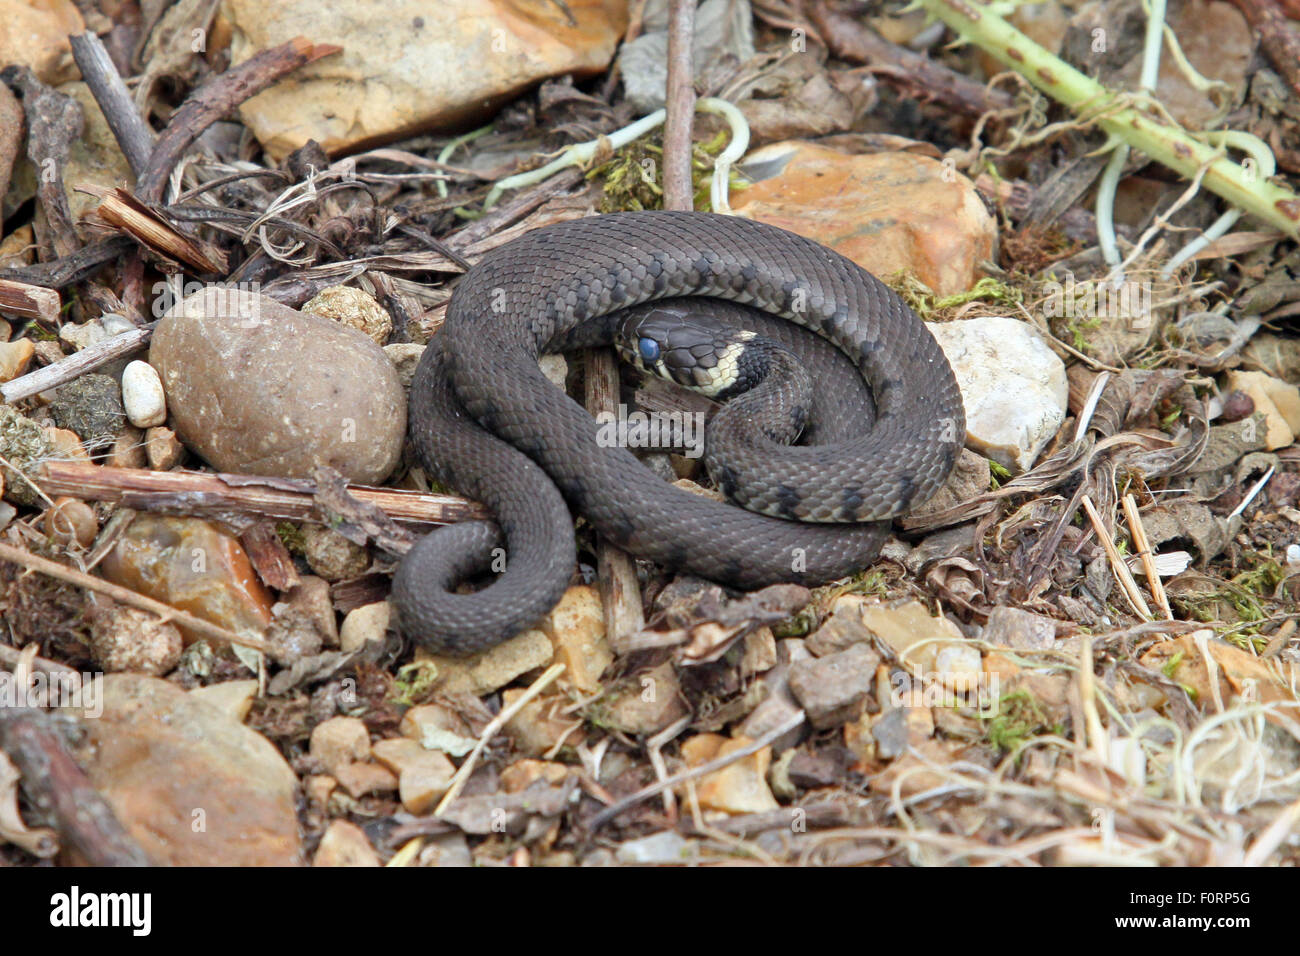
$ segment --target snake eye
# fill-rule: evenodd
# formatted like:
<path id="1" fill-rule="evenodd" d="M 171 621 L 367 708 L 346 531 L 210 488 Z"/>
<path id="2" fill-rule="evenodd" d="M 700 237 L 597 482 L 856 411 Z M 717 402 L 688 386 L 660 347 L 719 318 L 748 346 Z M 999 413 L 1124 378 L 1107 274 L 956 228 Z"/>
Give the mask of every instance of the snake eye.
<path id="1" fill-rule="evenodd" d="M 660 356 L 660 346 L 656 341 L 650 338 L 643 337 L 638 340 L 638 348 L 641 359 L 647 364 L 657 362 Z"/>

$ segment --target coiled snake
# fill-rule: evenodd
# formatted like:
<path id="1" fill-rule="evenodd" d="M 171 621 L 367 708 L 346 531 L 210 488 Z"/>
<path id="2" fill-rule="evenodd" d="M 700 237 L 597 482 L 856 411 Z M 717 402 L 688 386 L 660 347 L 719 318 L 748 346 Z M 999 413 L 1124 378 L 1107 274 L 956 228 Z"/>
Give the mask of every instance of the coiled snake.
<path id="1" fill-rule="evenodd" d="M 410 438 L 432 476 L 485 505 L 497 522 L 466 522 L 436 530 L 419 541 L 398 567 L 392 588 L 400 624 L 406 634 L 444 653 L 466 654 L 485 649 L 535 622 L 555 605 L 567 586 L 576 560 L 571 504 L 605 539 L 638 556 L 746 590 L 785 580 L 815 585 L 859 571 L 875 560 L 891 519 L 936 493 L 952 471 L 965 436 L 964 411 L 954 375 L 935 339 L 897 295 L 857 265 L 810 240 L 753 220 L 702 213 L 639 212 L 597 216 L 539 228 L 489 253 L 459 281 L 443 326 L 421 358 L 410 392 Z M 611 343 L 622 319 L 618 310 L 670 297 L 725 299 L 795 322 L 828 340 L 850 359 L 870 387 L 878 417 L 870 432 L 829 444 L 742 451 L 713 475 L 724 491 L 770 513 L 762 514 L 689 493 L 665 483 L 625 449 L 601 444 L 595 419 L 541 374 L 538 354 Z M 476 594 L 455 593 L 455 584 L 488 568 L 502 573 Z M 834 386 L 836 371 L 811 363 L 813 381 Z"/>

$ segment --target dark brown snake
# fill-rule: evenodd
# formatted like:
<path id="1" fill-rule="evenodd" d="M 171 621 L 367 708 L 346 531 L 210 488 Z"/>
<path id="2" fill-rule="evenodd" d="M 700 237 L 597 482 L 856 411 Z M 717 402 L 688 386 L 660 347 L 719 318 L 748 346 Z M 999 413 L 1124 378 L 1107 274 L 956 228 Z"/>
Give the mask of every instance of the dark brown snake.
<path id="1" fill-rule="evenodd" d="M 607 540 L 635 555 L 747 590 L 777 582 L 822 583 L 857 572 L 875 561 L 891 519 L 933 495 L 950 475 L 965 437 L 964 411 L 954 375 L 938 344 L 917 316 L 886 286 L 851 261 L 805 238 L 759 222 L 705 213 L 641 212 L 591 217 L 537 229 L 490 253 L 458 282 L 442 328 L 421 358 L 410 392 L 410 438 L 431 476 L 486 506 L 497 522 L 467 522 L 436 530 L 419 541 L 398 567 L 392 592 L 403 632 L 436 650 L 459 655 L 483 650 L 531 625 L 559 602 L 577 560 L 571 505 Z M 538 355 L 611 343 L 623 309 L 672 297 L 726 299 L 799 324 L 834 344 L 807 359 L 818 385 L 835 384 L 848 357 L 870 389 L 878 418 L 869 430 L 824 428 L 835 443 L 787 447 L 729 463 L 717 483 L 773 514 L 757 513 L 671 487 L 624 449 L 600 444 L 595 419 L 539 372 Z M 456 584 L 488 568 L 501 573 L 480 592 L 456 594 Z"/>

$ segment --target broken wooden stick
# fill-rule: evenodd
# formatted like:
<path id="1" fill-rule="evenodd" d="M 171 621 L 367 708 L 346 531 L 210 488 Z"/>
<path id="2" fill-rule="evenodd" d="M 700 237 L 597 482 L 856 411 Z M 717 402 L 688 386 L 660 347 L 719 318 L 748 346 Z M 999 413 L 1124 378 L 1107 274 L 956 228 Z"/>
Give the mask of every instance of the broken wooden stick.
<path id="1" fill-rule="evenodd" d="M 70 461 L 45 461 L 38 470 L 42 486 L 55 495 L 65 494 L 85 500 L 115 501 L 135 510 L 178 513 L 219 518 L 240 514 L 299 521 L 322 521 L 315 504 L 316 485 L 309 480 L 180 471 L 156 472 L 145 469 L 117 468 Z M 392 518 L 422 524 L 445 525 L 467 520 L 492 519 L 479 504 L 454 496 L 352 485 L 346 490 L 359 500 L 378 506 Z"/>

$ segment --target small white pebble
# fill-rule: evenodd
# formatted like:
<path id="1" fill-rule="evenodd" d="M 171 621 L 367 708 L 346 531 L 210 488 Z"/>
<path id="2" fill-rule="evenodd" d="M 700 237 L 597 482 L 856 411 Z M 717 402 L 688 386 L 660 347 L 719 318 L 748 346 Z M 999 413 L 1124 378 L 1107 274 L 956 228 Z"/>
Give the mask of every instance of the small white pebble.
<path id="1" fill-rule="evenodd" d="M 137 328 L 126 316 L 109 312 L 100 316 L 99 323 L 109 337 L 133 331 Z"/>
<path id="2" fill-rule="evenodd" d="M 1300 564 L 1300 544 L 1289 544 L 1286 550 L 1286 560 L 1288 565 L 1296 566 Z"/>
<path id="3" fill-rule="evenodd" d="M 152 366 L 145 362 L 137 360 L 127 364 L 122 377 L 122 393 L 124 409 L 131 424 L 138 428 L 145 429 L 163 424 L 166 419 L 166 405 L 164 391 L 158 375 Z"/>

